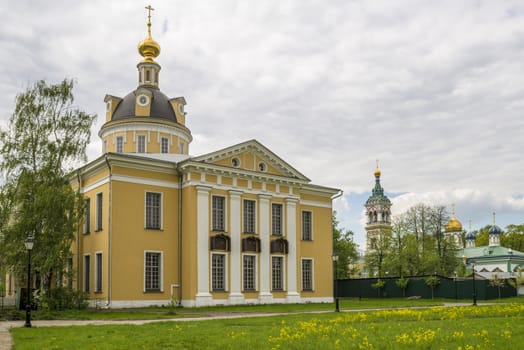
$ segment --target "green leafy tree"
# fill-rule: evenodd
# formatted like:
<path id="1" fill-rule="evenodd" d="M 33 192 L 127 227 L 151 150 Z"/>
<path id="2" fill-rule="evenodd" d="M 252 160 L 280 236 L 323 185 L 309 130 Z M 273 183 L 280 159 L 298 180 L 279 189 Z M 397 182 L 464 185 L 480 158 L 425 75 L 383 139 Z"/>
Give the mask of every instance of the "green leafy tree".
<path id="1" fill-rule="evenodd" d="M 496 287 L 498 291 L 498 297 L 500 300 L 501 296 L 501 288 L 503 288 L 505 286 L 506 282 L 506 280 L 502 278 L 499 278 L 499 277 L 496 273 L 491 280 L 489 282 L 489 286 Z"/>
<path id="2" fill-rule="evenodd" d="M 519 252 L 524 252 L 524 224 L 517 225 L 511 224 L 506 227 L 505 233 L 501 236 L 501 244 L 506 247 L 510 247 L 514 250 L 521 251 Z"/>
<path id="3" fill-rule="evenodd" d="M 441 283 L 440 279 L 437 275 L 433 275 L 428 277 L 425 279 L 425 284 L 431 288 L 432 300 L 434 297 L 434 288 L 440 284 Z"/>
<path id="4" fill-rule="evenodd" d="M 385 281 L 378 279 L 375 283 L 371 285 L 372 288 L 377 290 L 378 296 L 379 297 L 381 297 L 381 292 L 384 287 L 385 287 Z"/>
<path id="5" fill-rule="evenodd" d="M 353 240 L 353 232 L 339 227 L 339 223 L 336 217 L 336 212 L 334 212 L 332 217 L 333 237 L 333 249 L 338 254 L 339 258 L 338 257 L 336 276 L 340 279 L 348 278 L 357 273 L 356 268 L 357 270 L 356 264 L 359 258 L 358 254 L 357 247 Z"/>
<path id="6" fill-rule="evenodd" d="M 24 242 L 29 234 L 33 235 L 35 244 L 32 253 L 32 266 L 42 279 L 44 291 L 48 292 L 53 284 L 65 270 L 66 260 L 70 255 L 70 248 L 81 213 L 81 197 L 71 189 L 68 174 L 76 163 L 87 159 L 85 152 L 90 136 L 91 125 L 96 117 L 79 110 L 74 106 L 73 81 L 66 79 L 59 84 L 50 85 L 43 81 L 39 81 L 22 93 L 17 95 L 15 109 L 9 121 L 8 127 L 0 132 L 2 184 L 0 196 L 0 220 L 1 230 L 0 255 L 2 260 L 23 278 L 27 260 Z"/>
<path id="7" fill-rule="evenodd" d="M 388 256 L 391 254 L 391 250 L 392 232 L 389 230 L 381 230 L 380 233 L 370 238 L 369 243 L 369 249 L 366 255 L 365 260 L 367 268 L 369 272 L 370 276 L 376 276 L 381 277 L 385 276 L 386 268 L 386 264 L 388 260 Z"/>
<path id="8" fill-rule="evenodd" d="M 397 279 L 395 283 L 396 283 L 397 287 L 398 287 L 402 290 L 404 298 L 405 296 L 405 292 L 409 284 L 410 280 L 411 279 L 407 278 L 401 277 L 402 278 Z"/>

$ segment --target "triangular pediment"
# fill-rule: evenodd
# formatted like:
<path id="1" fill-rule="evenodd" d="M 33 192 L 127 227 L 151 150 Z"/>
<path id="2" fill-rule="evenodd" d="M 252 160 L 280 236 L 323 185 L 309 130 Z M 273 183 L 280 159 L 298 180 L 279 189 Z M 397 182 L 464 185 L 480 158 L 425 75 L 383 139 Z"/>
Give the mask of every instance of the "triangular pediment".
<path id="1" fill-rule="evenodd" d="M 238 144 L 214 152 L 191 158 L 192 161 L 200 162 L 233 169 L 258 173 L 263 174 L 286 177 L 309 182 L 310 180 L 262 144 L 255 140 L 251 140 Z"/>

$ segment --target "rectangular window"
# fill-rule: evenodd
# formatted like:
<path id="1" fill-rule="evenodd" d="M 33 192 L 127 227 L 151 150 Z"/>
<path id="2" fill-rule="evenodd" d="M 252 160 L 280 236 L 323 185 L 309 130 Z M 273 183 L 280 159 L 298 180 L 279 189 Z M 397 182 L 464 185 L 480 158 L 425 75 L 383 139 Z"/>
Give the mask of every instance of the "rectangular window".
<path id="1" fill-rule="evenodd" d="M 122 136 L 118 136 L 116 139 L 116 152 L 118 153 L 122 153 L 123 151 L 123 138 Z"/>
<path id="2" fill-rule="evenodd" d="M 161 140 L 161 153 L 168 153 L 168 146 L 169 142 L 168 138 L 164 137 L 162 137 Z"/>
<path id="3" fill-rule="evenodd" d="M 86 234 L 90 232 L 90 198 L 86 198 L 85 201 L 84 223 L 84 232 L 82 233 Z"/>
<path id="4" fill-rule="evenodd" d="M 283 268 L 283 257 L 279 256 L 273 256 L 272 259 L 272 290 L 277 291 L 281 291 L 284 289 Z"/>
<path id="5" fill-rule="evenodd" d="M 243 255 L 243 287 L 244 291 L 256 291 L 255 277 L 256 279 L 256 256 L 252 255 Z"/>
<path id="6" fill-rule="evenodd" d="M 225 285 L 226 287 L 225 278 L 225 272 L 226 274 L 225 267 L 226 269 L 225 260 L 226 256 L 223 254 L 212 254 L 212 291 L 225 291 Z"/>
<path id="7" fill-rule="evenodd" d="M 96 253 L 95 258 L 95 292 L 102 292 L 102 253 Z"/>
<path id="8" fill-rule="evenodd" d="M 212 231 L 225 231 L 225 197 L 216 196 L 212 196 Z"/>
<path id="9" fill-rule="evenodd" d="M 145 292 L 156 291 L 161 291 L 161 266 L 161 253 L 157 252 L 145 252 Z"/>
<path id="10" fill-rule="evenodd" d="M 256 202 L 252 200 L 244 200 L 243 203 L 243 223 L 244 233 L 255 233 L 255 213 L 256 205 L 255 207 Z"/>
<path id="11" fill-rule="evenodd" d="M 89 293 L 90 289 L 90 255 L 85 255 L 84 258 L 84 292 Z"/>
<path id="12" fill-rule="evenodd" d="M 96 231 L 101 231 L 103 228 L 102 224 L 103 220 L 103 194 L 101 193 L 97 193 L 96 198 Z"/>
<path id="13" fill-rule="evenodd" d="M 185 144 L 182 142 L 180 142 L 179 145 L 180 154 L 184 154 L 185 152 L 184 153 L 185 149 Z"/>
<path id="14" fill-rule="evenodd" d="M 312 240 L 312 213 L 309 211 L 303 211 L 302 214 L 302 240 Z"/>
<path id="15" fill-rule="evenodd" d="M 145 139 L 146 139 L 145 135 L 138 135 L 137 138 L 138 142 L 137 143 L 137 153 L 144 153 L 146 152 L 145 147 L 146 149 L 145 144 L 146 144 Z"/>
<path id="16" fill-rule="evenodd" d="M 147 192 L 146 195 L 146 229 L 161 229 L 161 214 L 162 210 L 161 205 L 161 194 L 157 193 Z"/>
<path id="17" fill-rule="evenodd" d="M 305 291 L 312 291 L 313 289 L 313 261 L 310 259 L 303 259 L 302 262 L 302 290 Z"/>
<path id="18" fill-rule="evenodd" d="M 273 203 L 272 206 L 272 235 L 282 236 L 282 204 Z"/>

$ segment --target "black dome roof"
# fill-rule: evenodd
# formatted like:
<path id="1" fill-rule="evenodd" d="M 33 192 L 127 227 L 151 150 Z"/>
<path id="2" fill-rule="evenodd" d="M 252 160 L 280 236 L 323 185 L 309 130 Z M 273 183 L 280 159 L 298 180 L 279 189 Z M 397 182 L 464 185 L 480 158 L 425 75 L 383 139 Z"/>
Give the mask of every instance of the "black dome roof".
<path id="1" fill-rule="evenodd" d="M 161 119 L 173 122 L 177 122 L 175 113 L 167 96 L 157 89 L 147 89 L 152 93 L 150 115 L 151 118 Z M 112 121 L 130 118 L 135 118 L 136 90 L 135 90 L 124 97 L 120 102 L 114 112 L 112 117 Z M 142 86 L 141 90 L 144 90 Z"/>

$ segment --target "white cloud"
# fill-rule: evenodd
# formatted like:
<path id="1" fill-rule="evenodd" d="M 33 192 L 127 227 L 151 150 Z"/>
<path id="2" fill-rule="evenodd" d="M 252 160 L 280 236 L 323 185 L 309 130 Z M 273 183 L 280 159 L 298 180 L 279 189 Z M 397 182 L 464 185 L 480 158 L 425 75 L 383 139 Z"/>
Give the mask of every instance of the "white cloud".
<path id="1" fill-rule="evenodd" d="M 524 121 L 522 114 L 524 90 L 524 6 L 521 1 L 441 1 L 428 4 L 417 1 L 262 1 L 185 1 L 153 2 L 152 26 L 153 36 L 163 48 L 158 60 L 161 65 L 160 84 L 162 91 L 171 97 L 186 96 L 189 125 L 194 135 L 190 153 L 201 154 L 252 138 L 258 139 L 316 183 L 343 189 L 350 199 L 339 210 L 349 217 L 340 221 L 354 223 L 360 215 L 362 203 L 351 203 L 351 194 L 369 191 L 373 185 L 374 159 L 380 158 L 384 188 L 391 193 L 407 193 L 394 199 L 396 209 L 424 199 L 445 204 L 456 203 L 461 220 L 488 223 L 491 211 L 514 213 L 523 218 L 522 197 L 524 183 L 522 158 Z M 76 103 L 86 111 L 101 115 L 93 130 L 93 140 L 88 150 L 90 159 L 96 158 L 102 149 L 96 133 L 103 122 L 105 94 L 124 96 L 136 87 L 136 65 L 140 59 L 135 47 L 146 35 L 146 12 L 142 5 L 130 0 L 37 2 L 22 0 L 0 8 L 3 19 L 0 23 L 0 63 L 4 72 L 0 85 L 0 118 L 4 124 L 12 110 L 15 95 L 39 78 L 55 82 L 67 77 L 77 78 Z"/>

